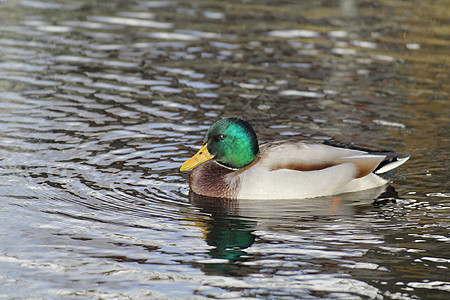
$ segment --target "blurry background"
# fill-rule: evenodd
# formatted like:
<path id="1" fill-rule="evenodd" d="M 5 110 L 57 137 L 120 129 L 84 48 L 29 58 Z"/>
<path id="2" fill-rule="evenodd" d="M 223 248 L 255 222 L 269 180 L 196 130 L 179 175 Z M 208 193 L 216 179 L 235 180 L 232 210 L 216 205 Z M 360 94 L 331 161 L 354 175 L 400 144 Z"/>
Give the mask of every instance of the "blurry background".
<path id="1" fill-rule="evenodd" d="M 449 297 L 449 202 L 448 177 L 449 122 L 450 10 L 448 1 L 166 1 L 0 1 L 0 297 L 91 298 L 193 297 L 234 298 L 245 297 L 290 298 L 350 298 L 443 299 Z M 334 140 L 379 149 L 393 149 L 413 156 L 394 179 L 388 199 L 372 204 L 381 191 L 350 195 L 336 208 L 331 198 L 296 201 L 222 203 L 189 199 L 188 174 L 178 173 L 179 166 L 199 148 L 205 132 L 214 121 L 236 115 L 252 123 L 261 141 L 284 139 Z"/>

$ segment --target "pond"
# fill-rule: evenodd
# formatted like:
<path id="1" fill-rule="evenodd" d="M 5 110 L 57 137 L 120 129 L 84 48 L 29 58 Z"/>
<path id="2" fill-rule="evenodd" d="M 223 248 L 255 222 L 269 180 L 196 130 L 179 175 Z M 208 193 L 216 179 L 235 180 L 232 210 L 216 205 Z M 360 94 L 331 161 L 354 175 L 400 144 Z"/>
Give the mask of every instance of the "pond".
<path id="1" fill-rule="evenodd" d="M 0 298 L 76 299 L 211 298 L 330 299 L 448 299 L 450 295 L 450 199 L 448 166 L 449 140 L 450 8 L 447 0 L 425 1 L 200 1 L 70 1 L 0 0 Z M 378 149 L 392 149 L 412 156 L 386 188 L 344 195 L 338 204 L 330 197 L 300 200 L 218 201 L 189 196 L 188 174 L 177 171 L 183 162 L 197 151 L 209 126 L 219 119 L 231 116 L 241 117 L 253 125 L 261 142 L 284 139 L 340 142 Z"/>

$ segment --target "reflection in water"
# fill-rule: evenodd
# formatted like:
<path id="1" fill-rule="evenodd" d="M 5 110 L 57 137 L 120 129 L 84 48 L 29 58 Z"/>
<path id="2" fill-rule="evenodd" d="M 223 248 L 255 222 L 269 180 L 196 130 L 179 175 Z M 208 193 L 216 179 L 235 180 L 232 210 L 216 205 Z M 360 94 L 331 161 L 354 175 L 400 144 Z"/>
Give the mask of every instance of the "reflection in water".
<path id="1" fill-rule="evenodd" d="M 255 241 L 255 235 L 252 233 L 257 221 L 245 220 L 228 216 L 212 215 L 210 220 L 195 223 L 202 228 L 204 235 L 203 237 L 208 245 L 212 247 L 208 252 L 213 261 L 208 261 L 202 264 L 202 270 L 207 274 L 217 275 L 240 276 L 246 275 L 246 271 L 251 271 L 239 264 L 245 262 L 251 259 L 253 255 L 247 253 L 245 249 L 251 246 Z M 213 260 L 218 258 L 218 261 Z"/>
<path id="2" fill-rule="evenodd" d="M 252 232 L 256 229 L 257 221 L 250 218 L 244 218 L 239 215 L 237 200 L 204 197 L 190 192 L 190 199 L 192 204 L 203 212 L 211 216 L 208 218 L 200 218 L 196 220 L 195 224 L 202 229 L 203 234 L 203 238 L 208 245 L 212 247 L 209 251 L 209 257 L 221 260 L 218 262 L 212 262 L 204 264 L 202 269 L 209 274 L 238 275 L 243 276 L 243 268 L 236 262 L 244 262 L 252 257 L 245 250 L 255 242 L 255 236 Z"/>
<path id="3" fill-rule="evenodd" d="M 208 245 L 215 247 L 209 254 L 214 258 L 223 258 L 232 261 L 242 261 L 246 259 L 244 256 L 245 252 L 241 250 L 250 247 L 253 243 L 256 237 L 251 233 L 251 229 L 255 224 L 257 222 L 252 221 L 215 216 L 212 216 L 213 221 L 206 226 L 205 231 L 205 239 Z"/>
<path id="4" fill-rule="evenodd" d="M 393 187 L 388 186 L 361 192 L 344 194 L 339 196 L 297 200 L 242 200 L 207 197 L 190 192 L 190 200 L 193 205 L 210 216 L 206 218 L 199 218 L 195 221 L 195 225 L 201 228 L 203 233 L 203 238 L 208 245 L 212 247 L 208 252 L 211 259 L 219 259 L 219 263 L 215 261 L 204 263 L 202 268 L 206 273 L 236 276 L 248 275 L 256 271 L 250 262 L 255 260 L 254 254 L 245 250 L 254 244 L 257 237 L 254 232 L 260 230 L 277 231 L 277 227 L 281 224 L 286 227 L 290 222 L 297 225 L 306 222 L 316 222 L 321 219 L 341 217 L 352 217 L 356 214 L 361 214 L 365 211 L 370 211 L 372 207 L 379 207 L 391 203 L 395 203 L 398 195 Z"/>
<path id="5" fill-rule="evenodd" d="M 198 195 L 190 191 L 190 200 L 193 205 L 202 209 L 202 211 L 213 215 L 226 216 L 240 216 L 246 218 L 255 218 L 260 217 L 270 219 L 278 220 L 288 216 L 295 217 L 334 216 L 339 215 L 350 216 L 360 212 L 358 208 L 370 206 L 379 206 L 390 202 L 394 203 L 398 199 L 398 194 L 392 186 L 387 185 L 376 188 L 352 193 L 348 193 L 335 196 L 311 198 L 307 199 L 275 200 L 257 200 L 214 198 Z"/>

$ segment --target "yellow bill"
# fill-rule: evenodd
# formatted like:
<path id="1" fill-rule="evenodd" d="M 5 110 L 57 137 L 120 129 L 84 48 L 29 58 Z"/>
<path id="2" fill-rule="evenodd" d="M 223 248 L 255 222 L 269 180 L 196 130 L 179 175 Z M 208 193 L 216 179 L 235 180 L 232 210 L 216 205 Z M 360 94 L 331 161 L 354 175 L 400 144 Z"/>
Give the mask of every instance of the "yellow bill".
<path id="1" fill-rule="evenodd" d="M 202 163 L 214 158 L 214 155 L 211 155 L 207 149 L 207 144 L 205 144 L 193 157 L 188 160 L 181 166 L 180 171 L 185 171 L 190 170 L 194 168 Z"/>

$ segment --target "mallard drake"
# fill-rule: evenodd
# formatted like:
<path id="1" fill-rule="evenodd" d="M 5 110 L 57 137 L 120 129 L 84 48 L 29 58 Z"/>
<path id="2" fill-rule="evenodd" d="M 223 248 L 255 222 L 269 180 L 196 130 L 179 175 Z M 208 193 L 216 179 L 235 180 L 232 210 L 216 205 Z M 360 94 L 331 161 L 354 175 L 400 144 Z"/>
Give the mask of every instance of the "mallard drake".
<path id="1" fill-rule="evenodd" d="M 274 142 L 259 146 L 256 134 L 250 124 L 243 120 L 236 118 L 227 118 L 216 122 L 210 127 L 204 140 L 203 147 L 191 158 L 181 166 L 180 171 L 193 170 L 190 175 L 189 182 L 191 190 L 196 194 L 205 196 L 235 199 L 299 199 L 333 195 L 364 190 L 385 185 L 398 167 L 407 161 L 409 157 L 400 158 L 398 154 L 391 152 L 376 152 L 361 148 L 352 149 L 317 143 L 293 142 Z"/>

